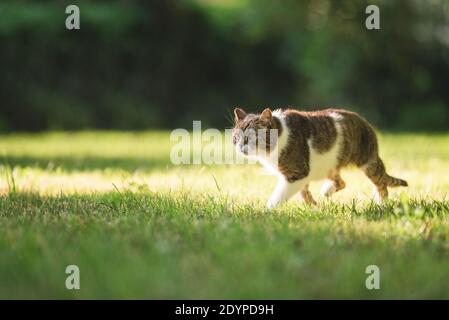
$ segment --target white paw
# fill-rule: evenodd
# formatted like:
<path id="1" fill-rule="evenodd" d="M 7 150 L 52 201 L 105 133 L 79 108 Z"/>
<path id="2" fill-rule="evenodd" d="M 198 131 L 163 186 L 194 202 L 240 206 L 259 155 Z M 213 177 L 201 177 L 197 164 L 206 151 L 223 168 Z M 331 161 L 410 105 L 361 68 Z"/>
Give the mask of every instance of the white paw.
<path id="1" fill-rule="evenodd" d="M 320 191 L 321 196 L 324 197 L 329 197 L 336 192 L 336 186 L 334 182 L 332 181 L 326 181 L 323 185 Z"/>

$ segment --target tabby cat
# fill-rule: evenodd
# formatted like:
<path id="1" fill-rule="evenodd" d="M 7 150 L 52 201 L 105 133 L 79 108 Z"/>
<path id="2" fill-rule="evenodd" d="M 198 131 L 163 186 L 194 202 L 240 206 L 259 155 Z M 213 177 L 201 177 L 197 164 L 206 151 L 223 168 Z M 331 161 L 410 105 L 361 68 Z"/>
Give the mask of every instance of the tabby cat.
<path id="1" fill-rule="evenodd" d="M 233 130 L 233 141 L 238 152 L 248 155 L 256 155 L 261 163 L 279 176 L 279 181 L 268 203 L 269 209 L 287 200 L 299 191 L 307 204 L 316 204 L 308 188 L 310 181 L 327 179 L 321 190 L 322 195 L 328 197 L 346 186 L 340 175 L 340 169 L 350 165 L 358 166 L 374 184 L 376 200 L 380 202 L 388 197 L 388 187 L 407 186 L 407 181 L 387 175 L 383 161 L 379 156 L 377 137 L 372 127 L 366 120 L 356 113 L 340 109 L 329 109 L 311 112 L 304 112 L 291 109 L 271 111 L 268 107 L 260 114 L 252 114 L 248 113 L 237 107 L 234 111 L 235 119 L 235 126 Z M 248 133 L 262 131 L 263 135 Z"/>

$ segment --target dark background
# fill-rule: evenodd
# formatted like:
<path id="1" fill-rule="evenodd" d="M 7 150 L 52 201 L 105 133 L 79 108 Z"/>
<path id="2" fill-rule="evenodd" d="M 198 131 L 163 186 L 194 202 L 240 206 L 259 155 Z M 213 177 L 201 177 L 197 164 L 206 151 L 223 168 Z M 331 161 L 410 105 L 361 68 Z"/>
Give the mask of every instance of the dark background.
<path id="1" fill-rule="evenodd" d="M 209 0 L 161 1 L 0 1 L 0 131 L 72 130 L 93 128 L 108 129 L 191 128 L 193 120 L 203 120 L 203 127 L 210 126 L 221 128 L 230 126 L 232 107 L 238 105 L 250 111 L 259 111 L 266 106 L 280 107 L 289 105 L 308 110 L 336 106 L 358 111 L 380 128 L 392 130 L 433 131 L 449 129 L 449 1 L 412 1 L 408 0 L 362 1 L 357 0 L 339 1 L 320 0 L 300 1 L 244 0 L 230 1 Z M 78 4 L 81 12 L 81 30 L 70 31 L 65 28 L 65 7 L 70 4 Z M 373 3 L 380 7 L 381 30 L 367 30 L 365 26 L 365 7 Z"/>

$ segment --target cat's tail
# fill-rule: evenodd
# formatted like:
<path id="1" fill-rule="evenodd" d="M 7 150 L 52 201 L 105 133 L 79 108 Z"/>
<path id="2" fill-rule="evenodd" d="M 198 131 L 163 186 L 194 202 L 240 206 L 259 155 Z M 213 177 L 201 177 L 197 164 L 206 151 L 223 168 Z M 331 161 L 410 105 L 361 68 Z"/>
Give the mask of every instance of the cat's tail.
<path id="1" fill-rule="evenodd" d="M 372 181 L 376 186 L 391 187 L 408 186 L 408 183 L 404 180 L 391 176 L 386 172 L 385 167 L 382 160 L 378 157 L 371 161 L 364 167 L 365 173 Z"/>
<path id="2" fill-rule="evenodd" d="M 408 185 L 407 181 L 394 177 L 391 176 L 386 173 L 385 174 L 384 181 L 386 182 L 387 186 L 391 187 L 395 187 L 404 186 L 404 187 L 408 186 Z"/>

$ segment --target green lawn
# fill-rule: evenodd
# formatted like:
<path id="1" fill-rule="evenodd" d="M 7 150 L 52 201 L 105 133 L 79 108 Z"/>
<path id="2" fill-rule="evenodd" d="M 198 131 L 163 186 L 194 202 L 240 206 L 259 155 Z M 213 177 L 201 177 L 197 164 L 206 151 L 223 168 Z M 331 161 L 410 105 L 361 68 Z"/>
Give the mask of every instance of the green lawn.
<path id="1" fill-rule="evenodd" d="M 449 298 L 449 135 L 380 135 L 381 154 L 391 175 L 408 180 L 410 188 L 391 189 L 391 201 L 379 207 L 371 202 L 371 185 L 361 172 L 352 168 L 342 173 L 348 187 L 328 201 L 320 200 L 317 207 L 305 207 L 297 198 L 273 211 L 265 210 L 264 205 L 277 180 L 256 165 L 174 166 L 168 161 L 171 145 L 168 132 L 125 133 L 113 132 L 85 132 L 0 136 L 0 229 L 0 298 L 290 298 Z M 79 265 L 81 273 L 81 290 L 71 292 L 65 288 L 65 267 L 71 264 Z M 365 268 L 369 265 L 378 265 L 381 273 L 381 290 L 367 290 Z M 316 197 L 320 184 L 316 182 L 311 189 Z"/>

